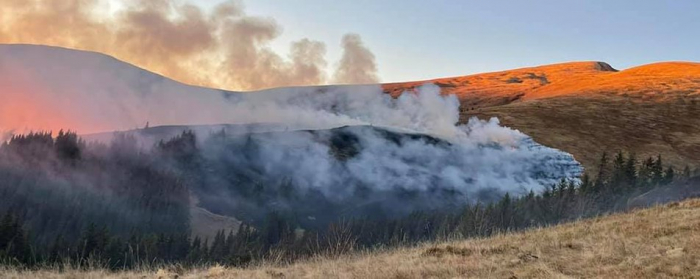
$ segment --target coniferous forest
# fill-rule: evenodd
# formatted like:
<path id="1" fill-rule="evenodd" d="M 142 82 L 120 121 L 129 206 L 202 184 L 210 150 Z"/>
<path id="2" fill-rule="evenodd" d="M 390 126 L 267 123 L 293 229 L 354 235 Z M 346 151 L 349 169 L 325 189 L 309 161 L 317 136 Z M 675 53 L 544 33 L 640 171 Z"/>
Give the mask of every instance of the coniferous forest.
<path id="1" fill-rule="evenodd" d="M 311 224 L 292 209 L 266 209 L 250 205 L 226 208 L 211 201 L 211 208 L 226 212 L 239 212 L 244 223 L 238 231 L 219 231 L 213 239 L 204 239 L 190 234 L 189 208 L 192 194 L 204 196 L 210 191 L 206 173 L 216 171 L 201 155 L 202 145 L 213 144 L 210 140 L 199 143 L 193 133 L 187 132 L 147 149 L 137 147 L 134 138 L 127 135 L 117 135 L 110 145 L 82 141 L 75 133 L 60 131 L 57 135 L 38 133 L 14 136 L 0 147 L 0 264 L 30 267 L 67 264 L 77 267 L 99 266 L 117 270 L 159 264 L 199 265 L 217 263 L 225 265 L 243 266 L 270 258 L 292 261 L 317 255 L 336 255 L 366 249 L 376 249 L 436 240 L 486 236 L 496 233 L 550 225 L 629 209 L 631 199 L 655 189 L 696 182 L 695 172 L 686 167 L 679 170 L 664 164 L 662 157 L 642 158 L 620 151 L 614 154 L 602 154 L 596 172 L 584 174 L 579 181 L 565 180 L 519 196 L 503 195 L 498 199 L 435 210 L 419 210 L 400 216 L 370 216 L 358 215 Z M 251 201 L 279 198 L 269 193 L 286 197 L 295 196 L 284 182 L 272 191 L 257 183 L 241 183 L 252 176 L 231 177 L 230 190 Z"/>

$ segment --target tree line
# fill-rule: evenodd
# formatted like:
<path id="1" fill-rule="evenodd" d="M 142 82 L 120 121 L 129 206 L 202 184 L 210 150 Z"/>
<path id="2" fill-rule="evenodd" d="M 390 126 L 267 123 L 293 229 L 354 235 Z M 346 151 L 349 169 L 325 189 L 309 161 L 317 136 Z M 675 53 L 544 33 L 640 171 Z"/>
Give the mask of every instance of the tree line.
<path id="1" fill-rule="evenodd" d="M 688 168 L 678 171 L 664 164 L 660 156 L 639 161 L 634 154 L 619 152 L 610 157 L 607 153 L 601 155 L 597 174 L 591 176 L 587 173 L 578 180 L 563 180 L 540 191 L 518 196 L 505 195 L 498 201 L 465 205 L 458 210 L 417 211 L 403 217 L 387 219 L 360 216 L 332 222 L 322 228 L 304 227 L 292 211 L 269 211 L 260 222 L 245 223 L 236 231 L 219 231 L 213 239 L 204 239 L 189 234 L 187 209 L 189 202 L 187 194 L 189 183 L 195 183 L 200 179 L 190 173 L 173 171 L 197 163 L 197 148 L 192 132 L 186 132 L 172 140 L 157 143 L 153 153 L 142 153 L 132 146 L 134 140 L 127 137 L 117 138 L 110 146 L 84 143 L 72 132 L 60 132 L 54 139 L 50 133 L 34 133 L 14 137 L 0 147 L 0 187 L 5 201 L 0 208 L 0 263 L 27 267 L 60 264 L 107 267 L 116 270 L 156 264 L 200 265 L 217 263 L 225 265 L 243 266 L 265 259 L 292 261 L 317 255 L 335 256 L 353 251 L 408 245 L 428 241 L 488 236 L 497 233 L 551 225 L 626 209 L 629 199 L 652 189 L 686 181 L 697 174 Z M 59 181 L 82 182 L 89 185 L 67 188 Z"/>

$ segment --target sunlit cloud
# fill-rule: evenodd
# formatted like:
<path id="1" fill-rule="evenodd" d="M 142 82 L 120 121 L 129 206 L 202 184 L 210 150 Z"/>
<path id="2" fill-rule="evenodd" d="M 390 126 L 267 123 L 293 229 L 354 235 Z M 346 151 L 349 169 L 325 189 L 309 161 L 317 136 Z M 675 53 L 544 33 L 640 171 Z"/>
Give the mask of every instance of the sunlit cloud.
<path id="1" fill-rule="evenodd" d="M 343 43 L 344 54 L 335 73 L 329 73 L 325 43 L 306 38 L 292 42 L 286 55 L 280 54 L 271 48 L 271 43 L 280 36 L 283 28 L 272 18 L 247 15 L 242 1 L 225 1 L 206 9 L 185 1 L 147 0 L 67 0 L 63 1 L 45 0 L 30 1 L 20 0 L 0 0 L 0 43 L 15 43 L 51 45 L 105 53 L 168 77 L 190 84 L 236 90 L 250 90 L 271 87 L 324 84 L 329 82 L 340 83 L 378 83 L 376 66 L 373 53 L 363 45 L 360 36 L 353 34 L 345 37 Z"/>

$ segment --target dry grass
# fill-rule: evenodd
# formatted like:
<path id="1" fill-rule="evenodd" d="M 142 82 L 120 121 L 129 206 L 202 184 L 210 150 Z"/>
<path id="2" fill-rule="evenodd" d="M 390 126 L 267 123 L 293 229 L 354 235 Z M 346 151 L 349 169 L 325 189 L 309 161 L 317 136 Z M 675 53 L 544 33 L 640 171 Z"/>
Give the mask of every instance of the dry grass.
<path id="1" fill-rule="evenodd" d="M 622 150 L 636 153 L 638 159 L 661 154 L 665 162 L 674 165 L 678 170 L 686 166 L 700 168 L 700 97 L 695 103 L 670 101 L 647 101 L 618 96 L 562 96 L 560 97 L 536 100 L 480 109 L 472 114 L 484 118 L 495 116 L 499 118 L 504 125 L 515 128 L 531 136 L 539 143 L 569 152 L 587 168 L 595 173 L 600 154 L 604 151 L 613 152 Z"/>
<path id="2" fill-rule="evenodd" d="M 482 239 L 422 245 L 418 247 L 349 256 L 333 259 L 320 258 L 286 266 L 280 266 L 271 264 L 247 269 L 236 269 L 219 267 L 177 272 L 173 271 L 108 273 L 102 271 L 57 273 L 48 271 L 22 273 L 15 271 L 0 271 L 0 277 L 5 278 L 216 278 L 698 278 L 700 274 L 700 199 L 578 222 L 555 227 L 538 229 L 520 233 L 503 235 Z"/>

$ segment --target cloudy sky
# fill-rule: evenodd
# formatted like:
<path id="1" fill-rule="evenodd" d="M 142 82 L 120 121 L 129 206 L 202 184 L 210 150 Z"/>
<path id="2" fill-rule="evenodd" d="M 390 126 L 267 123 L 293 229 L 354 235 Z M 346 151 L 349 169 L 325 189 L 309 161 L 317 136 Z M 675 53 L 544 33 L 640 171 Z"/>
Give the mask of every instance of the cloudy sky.
<path id="1" fill-rule="evenodd" d="M 435 78 L 569 61 L 588 60 L 606 61 L 618 69 L 659 61 L 677 60 L 700 61 L 699 21 L 700 2 L 692 0 L 660 1 L 545 0 L 523 1 L 421 1 L 417 0 L 387 1 L 362 0 L 348 1 L 301 0 L 292 1 L 270 0 L 227 1 L 221 0 L 61 0 L 35 0 L 30 3 L 24 0 L 0 0 L 0 43 L 26 43 L 55 45 L 103 52 L 137 65 L 187 83 L 238 90 L 248 90 L 289 85 L 390 82 Z"/>
<path id="2" fill-rule="evenodd" d="M 576 60 L 602 60 L 622 69 L 656 61 L 683 60 L 700 61 L 700 50 L 700 1 L 691 0 L 657 1 L 619 0 L 544 0 L 522 1 L 498 0 L 489 1 L 467 0 L 447 0 L 425 1 L 418 0 L 384 1 L 365 0 L 345 1 L 301 0 L 295 1 L 257 0 L 246 3 L 251 13 L 273 15 L 286 29 L 279 42 L 283 46 L 285 40 L 306 35 L 324 41 L 338 41 L 340 29 L 360 33 L 377 57 L 381 78 L 385 81 L 411 80 L 449 76 Z M 339 52 L 337 44 L 329 44 L 329 56 L 337 56 Z"/>

